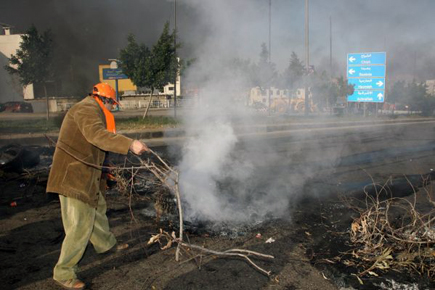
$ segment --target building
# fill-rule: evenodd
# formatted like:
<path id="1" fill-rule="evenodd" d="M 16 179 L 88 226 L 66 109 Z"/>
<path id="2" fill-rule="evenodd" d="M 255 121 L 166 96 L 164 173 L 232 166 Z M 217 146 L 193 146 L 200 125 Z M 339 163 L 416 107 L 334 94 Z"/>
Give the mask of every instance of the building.
<path id="1" fill-rule="evenodd" d="M 427 80 L 426 83 L 427 89 L 427 93 L 432 96 L 435 96 L 435 80 Z"/>
<path id="2" fill-rule="evenodd" d="M 34 93 L 33 84 L 24 87 L 20 84 L 17 76 L 11 76 L 3 67 L 9 64 L 8 59 L 12 55 L 16 53 L 17 49 L 19 49 L 22 38 L 22 34 L 11 34 L 12 26 L 2 23 L 0 23 L 2 30 L 3 35 L 0 35 L 0 102 L 15 101 L 30 100 L 34 100 Z"/>
<path id="3" fill-rule="evenodd" d="M 305 111 L 305 89 L 303 88 L 296 89 L 295 91 L 286 89 L 285 90 L 272 87 L 268 89 L 262 89 L 259 87 L 255 87 L 251 89 L 247 105 L 254 108 L 259 109 L 269 109 L 273 112 L 281 114 L 293 112 L 297 113 L 301 113 Z M 312 96 L 311 91 L 308 91 L 308 96 L 310 100 L 310 108 L 311 112 L 317 111 L 317 107 L 312 101 Z"/>

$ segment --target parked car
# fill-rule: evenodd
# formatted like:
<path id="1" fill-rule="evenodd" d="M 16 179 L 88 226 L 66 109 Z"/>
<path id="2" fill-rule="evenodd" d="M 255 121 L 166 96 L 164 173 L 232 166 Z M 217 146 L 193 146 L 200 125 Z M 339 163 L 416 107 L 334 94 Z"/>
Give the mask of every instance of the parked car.
<path id="1" fill-rule="evenodd" d="M 16 112 L 33 113 L 33 109 L 32 104 L 26 102 L 12 101 L 13 102 L 8 102 L 1 104 L 0 105 L 0 112 Z"/>

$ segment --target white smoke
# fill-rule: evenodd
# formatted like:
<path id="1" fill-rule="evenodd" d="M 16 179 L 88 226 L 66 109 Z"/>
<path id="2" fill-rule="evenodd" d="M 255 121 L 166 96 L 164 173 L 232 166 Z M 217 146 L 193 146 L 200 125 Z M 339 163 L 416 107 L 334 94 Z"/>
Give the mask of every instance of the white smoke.
<path id="1" fill-rule="evenodd" d="M 252 126 L 255 118 L 245 105 L 250 87 L 245 76 L 236 71 L 231 70 L 231 61 L 238 57 L 245 58 L 254 51 L 259 55 L 261 44 L 267 38 L 267 34 L 253 35 L 260 19 L 265 15 L 267 5 L 263 5 L 261 9 L 250 1 L 203 1 L 191 0 L 188 1 L 209 24 L 210 33 L 196 50 L 199 54 L 196 62 L 183 77 L 183 82 L 199 84 L 199 95 L 194 109 L 183 115 L 186 134 L 189 138 L 184 145 L 182 159 L 178 167 L 180 174 L 180 188 L 186 205 L 185 216 L 187 220 L 232 221 L 242 222 L 260 220 L 270 213 L 280 214 L 288 208 L 288 198 L 283 198 L 283 191 L 272 187 L 274 179 L 261 174 L 261 167 L 265 162 L 257 158 L 262 155 L 252 152 L 249 142 L 241 139 L 237 133 L 247 126 Z M 250 16 L 244 18 L 240 13 L 241 9 Z M 270 152 L 268 161 L 273 160 L 274 153 Z M 240 19 L 239 25 L 234 25 L 234 19 Z M 289 193 L 284 189 L 284 194 Z"/>
<path id="2" fill-rule="evenodd" d="M 240 120 L 247 116 L 246 109 L 243 104 L 238 104 L 234 99 L 234 93 L 242 85 L 243 79 L 226 76 L 218 76 L 212 74 L 210 80 L 202 84 L 197 107 L 185 115 L 184 123 L 187 136 L 191 136 L 186 142 L 183 149 L 183 158 L 179 165 L 181 190 L 184 198 L 188 205 L 187 219 L 223 220 L 244 219 L 244 214 L 239 212 L 230 206 L 231 200 L 235 198 L 232 194 L 223 195 L 219 183 L 228 179 L 240 181 L 246 180 L 251 175 L 252 167 L 250 160 L 238 158 L 234 154 L 236 146 L 239 142 L 235 129 L 235 116 L 241 125 Z M 200 62 L 192 69 L 197 73 L 205 63 Z M 220 70 L 221 66 L 214 62 L 213 67 Z"/>
<path id="3" fill-rule="evenodd" d="M 183 77 L 183 82 L 199 85 L 199 95 L 194 109 L 183 115 L 186 134 L 189 138 L 184 145 L 182 159 L 178 167 L 180 174 L 180 187 L 186 206 L 185 216 L 187 220 L 232 221 L 249 221 L 261 219 L 272 212 L 278 214 L 283 212 L 288 206 L 288 198 L 281 199 L 283 192 L 271 186 L 273 179 L 268 177 L 263 180 L 258 179 L 260 167 L 264 162 L 258 159 L 256 154 L 251 151 L 249 144 L 240 139 L 237 134 L 240 129 L 253 124 L 254 120 L 246 106 L 247 94 L 250 88 L 247 82 L 246 76 L 231 70 L 231 61 L 237 57 L 246 58 L 254 52 L 259 55 L 261 45 L 267 38 L 267 34 L 258 34 L 259 19 L 263 19 L 267 12 L 267 6 L 245 0 L 241 1 L 206 1 L 191 0 L 185 1 L 202 16 L 202 21 L 207 21 L 210 33 L 195 50 L 198 54 L 197 61 Z M 268 155 L 270 161 L 275 154 Z"/>

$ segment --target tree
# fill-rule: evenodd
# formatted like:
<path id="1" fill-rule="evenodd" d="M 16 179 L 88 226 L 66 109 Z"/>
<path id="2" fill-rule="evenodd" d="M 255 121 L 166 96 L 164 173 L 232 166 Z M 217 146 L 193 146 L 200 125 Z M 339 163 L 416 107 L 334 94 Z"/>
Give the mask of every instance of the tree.
<path id="1" fill-rule="evenodd" d="M 313 102 L 319 109 L 330 108 L 330 105 L 336 103 L 338 91 L 336 83 L 332 82 L 329 76 L 328 76 L 324 70 L 321 74 L 314 72 L 310 80 L 310 90 L 312 94 L 312 98 Z"/>
<path id="2" fill-rule="evenodd" d="M 152 51 L 153 63 L 153 79 L 150 83 L 150 87 L 153 87 L 160 90 L 167 84 L 175 79 L 176 73 L 178 70 L 178 63 L 176 53 L 176 48 L 180 48 L 180 43 L 174 48 L 174 43 L 175 31 L 171 34 L 169 34 L 169 22 L 166 22 L 162 33 L 158 41 L 153 47 Z"/>
<path id="3" fill-rule="evenodd" d="M 147 71 L 151 66 L 150 62 L 152 57 L 151 52 L 148 47 L 143 44 L 137 44 L 134 34 L 129 34 L 127 40 L 128 42 L 127 47 L 121 50 L 119 58 L 120 62 L 120 66 L 123 72 L 127 75 L 134 85 L 138 87 L 145 87 L 148 85 L 147 78 Z"/>
<path id="4" fill-rule="evenodd" d="M 179 43 L 175 48 L 174 45 L 175 30 L 171 35 L 169 32 L 169 22 L 165 23 L 163 31 L 157 43 L 153 46 L 151 50 L 143 44 L 138 44 L 131 33 L 128 37 L 128 43 L 127 47 L 121 50 L 119 58 L 121 62 L 121 67 L 123 71 L 132 81 L 136 86 L 143 87 L 147 87 L 151 90 L 149 103 L 143 117 L 145 118 L 151 103 L 153 91 L 156 89 L 160 90 L 170 82 L 174 80 L 176 72 L 179 71 L 179 64 L 176 53 L 176 49 L 180 47 Z"/>
<path id="5" fill-rule="evenodd" d="M 240 80 L 243 80 L 242 86 L 244 86 L 244 89 L 250 89 L 256 85 L 256 76 L 254 72 L 255 70 L 255 64 L 251 63 L 250 59 L 233 58 L 225 61 L 225 68 L 229 71 L 225 72 L 232 78 Z"/>
<path id="6" fill-rule="evenodd" d="M 411 110 L 416 111 L 421 111 L 421 115 L 428 116 L 433 115 L 435 107 L 435 98 L 427 93 L 427 87 L 425 83 L 417 83 L 414 81 L 408 85 L 407 90 L 407 94 L 409 98 Z"/>
<path id="7" fill-rule="evenodd" d="M 347 96 L 352 95 L 354 92 L 354 87 L 353 85 L 349 85 L 347 80 L 342 76 L 337 79 L 337 96 L 341 98 L 343 98 L 343 100 L 347 100 Z"/>
<path id="8" fill-rule="evenodd" d="M 19 75 L 20 83 L 24 86 L 35 83 L 41 83 L 43 86 L 45 94 L 47 109 L 47 121 L 49 118 L 49 108 L 46 82 L 53 79 L 54 73 L 52 66 L 53 66 L 53 38 L 50 30 L 45 31 L 43 34 L 39 34 L 37 29 L 33 24 L 21 38 L 20 48 L 16 52 L 16 54 L 8 58 L 9 65 L 5 66 L 5 69 L 12 75 Z"/>
<path id="9" fill-rule="evenodd" d="M 288 88 L 292 89 L 296 89 L 302 86 L 302 83 L 303 77 L 305 73 L 305 67 L 302 61 L 298 58 L 297 54 L 293 51 L 290 60 L 289 65 L 285 71 L 283 75 L 284 77 L 284 83 Z"/>
<path id="10" fill-rule="evenodd" d="M 388 97 L 387 101 L 392 104 L 404 102 L 407 96 L 407 92 L 406 83 L 405 81 L 396 81 L 393 85 L 391 91 L 388 95 Z"/>
<path id="11" fill-rule="evenodd" d="M 256 81 L 255 81 L 259 87 L 263 89 L 268 88 L 272 86 L 276 83 L 277 75 L 276 69 L 274 64 L 269 61 L 269 53 L 268 51 L 265 43 L 262 43 L 259 62 L 258 62 L 256 70 Z"/>

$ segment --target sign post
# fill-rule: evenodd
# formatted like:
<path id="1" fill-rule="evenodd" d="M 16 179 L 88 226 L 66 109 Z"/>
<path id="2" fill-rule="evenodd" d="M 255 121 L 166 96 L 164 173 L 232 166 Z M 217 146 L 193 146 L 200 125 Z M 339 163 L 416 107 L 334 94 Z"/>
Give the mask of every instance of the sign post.
<path id="1" fill-rule="evenodd" d="M 102 72 L 103 74 L 103 79 L 110 80 L 115 80 L 115 85 L 116 99 L 119 104 L 118 82 L 119 79 L 128 79 L 128 77 L 123 73 L 122 69 L 118 68 L 118 65 L 116 61 L 112 61 L 110 65 L 110 68 L 103 68 Z M 119 105 L 117 105 L 116 110 L 118 111 L 119 109 Z"/>
<path id="2" fill-rule="evenodd" d="M 347 56 L 347 77 L 349 85 L 354 85 L 354 93 L 348 96 L 348 102 L 361 102 L 365 104 L 369 102 L 376 103 L 383 103 L 385 100 L 386 67 L 386 52 L 370 52 L 368 53 L 349 53 Z"/>

